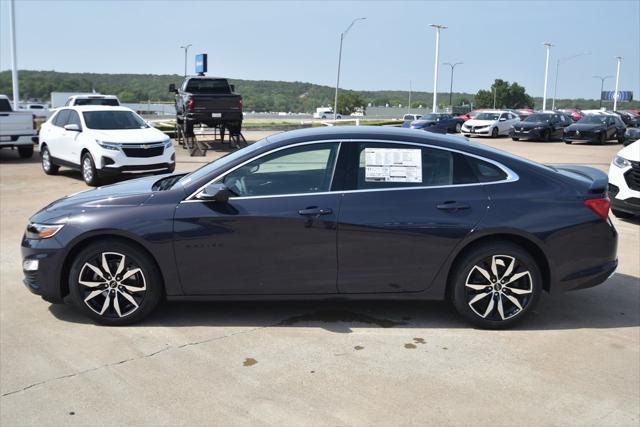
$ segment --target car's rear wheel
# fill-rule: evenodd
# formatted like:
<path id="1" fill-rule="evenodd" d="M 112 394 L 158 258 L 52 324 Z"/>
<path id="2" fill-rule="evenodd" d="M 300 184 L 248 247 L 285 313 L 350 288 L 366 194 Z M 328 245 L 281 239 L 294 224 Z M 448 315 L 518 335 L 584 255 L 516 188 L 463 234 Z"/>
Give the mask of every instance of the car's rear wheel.
<path id="1" fill-rule="evenodd" d="M 519 138 L 515 137 L 512 137 L 512 140 L 515 141 L 519 141 Z"/>
<path id="2" fill-rule="evenodd" d="M 43 144 L 41 151 L 41 162 L 43 171 L 48 175 L 53 175 L 57 174 L 59 170 L 59 166 L 53 163 L 53 160 L 47 146 Z"/>
<path id="3" fill-rule="evenodd" d="M 599 144 L 603 145 L 606 144 L 607 141 L 606 132 L 602 132 L 599 138 Z"/>
<path id="4" fill-rule="evenodd" d="M 148 316 L 159 303 L 163 293 L 162 281 L 157 268 L 148 255 L 134 245 L 123 241 L 107 239 L 88 246 L 78 253 L 71 266 L 69 280 L 69 289 L 73 301 L 87 316 L 102 324 L 116 326 L 134 323 Z"/>
<path id="5" fill-rule="evenodd" d="M 33 157 L 34 148 L 33 145 L 27 145 L 25 146 L 20 146 L 18 147 L 18 151 L 19 157 L 24 159 Z"/>
<path id="6" fill-rule="evenodd" d="M 526 251 L 520 247 L 506 242 L 495 242 L 473 248 L 459 260 L 451 282 L 452 297 L 455 308 L 464 317 L 478 327 L 490 329 L 498 329 L 510 327 L 526 316 L 537 304 L 542 288 L 541 274 L 535 259 Z"/>
<path id="7" fill-rule="evenodd" d="M 549 130 L 544 130 L 542 136 L 542 140 L 545 142 L 549 142 L 551 138 L 551 134 Z"/>
<path id="8" fill-rule="evenodd" d="M 492 138 L 497 138 L 499 134 L 498 128 L 496 127 L 495 126 L 492 130 L 491 134 Z"/>
<path id="9" fill-rule="evenodd" d="M 621 134 L 617 133 L 617 142 L 620 144 L 624 144 L 624 134 Z"/>
<path id="10" fill-rule="evenodd" d="M 100 185 L 100 177 L 95 165 L 94 161 L 90 153 L 87 152 L 83 154 L 81 161 L 81 170 L 83 178 L 86 184 L 90 186 L 96 186 Z"/>

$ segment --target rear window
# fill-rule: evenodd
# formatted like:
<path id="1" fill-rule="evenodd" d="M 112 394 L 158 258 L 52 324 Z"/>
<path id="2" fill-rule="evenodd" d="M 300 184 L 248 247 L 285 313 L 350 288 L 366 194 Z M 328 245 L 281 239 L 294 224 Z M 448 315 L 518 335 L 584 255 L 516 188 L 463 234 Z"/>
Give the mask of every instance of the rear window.
<path id="1" fill-rule="evenodd" d="M 74 105 L 79 106 L 91 105 L 106 106 L 118 106 L 120 105 L 117 99 L 111 98 L 77 98 Z"/>
<path id="2" fill-rule="evenodd" d="M 229 94 L 231 93 L 229 85 L 226 79 L 190 79 L 186 87 L 186 92 L 197 93 L 224 94 Z"/>
<path id="3" fill-rule="evenodd" d="M 11 112 L 12 110 L 10 102 L 6 99 L 0 99 L 0 112 Z"/>

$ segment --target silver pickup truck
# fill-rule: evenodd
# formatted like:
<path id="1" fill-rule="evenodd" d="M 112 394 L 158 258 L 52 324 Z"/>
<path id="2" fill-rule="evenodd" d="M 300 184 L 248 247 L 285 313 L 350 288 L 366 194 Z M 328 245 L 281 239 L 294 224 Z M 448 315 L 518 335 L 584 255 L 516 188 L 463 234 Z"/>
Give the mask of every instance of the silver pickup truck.
<path id="1" fill-rule="evenodd" d="M 28 158 L 32 157 L 34 149 L 34 143 L 37 142 L 37 132 L 36 128 L 35 117 L 31 112 L 13 111 L 9 98 L 5 95 L 0 95 L 0 148 L 17 148 L 20 158 Z"/>

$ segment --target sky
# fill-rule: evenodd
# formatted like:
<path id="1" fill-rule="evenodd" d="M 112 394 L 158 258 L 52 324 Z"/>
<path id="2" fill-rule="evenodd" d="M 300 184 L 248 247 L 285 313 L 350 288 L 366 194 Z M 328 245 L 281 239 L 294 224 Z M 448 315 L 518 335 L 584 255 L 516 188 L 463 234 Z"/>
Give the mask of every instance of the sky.
<path id="1" fill-rule="evenodd" d="M 623 56 L 619 90 L 633 90 L 635 99 L 640 99 L 640 0 L 546 1 L 527 0 L 499 1 L 201 1 L 48 0 L 44 1 L 16 0 L 17 61 L 19 69 L 73 72 L 183 74 L 185 53 L 179 46 L 190 43 L 188 70 L 193 73 L 195 53 L 209 53 L 209 74 L 239 79 L 297 81 L 335 86 L 340 36 L 354 18 L 363 17 L 344 37 L 340 87 L 357 90 L 408 90 L 411 81 L 413 90 L 432 91 L 434 72 L 435 30 L 428 25 L 434 23 L 449 26 L 441 32 L 440 62 L 464 62 L 455 68 L 454 91 L 474 92 L 490 86 L 495 78 L 519 82 L 532 96 L 543 96 L 546 40 L 556 45 L 551 49 L 548 97 L 553 95 L 557 59 L 561 60 L 558 77 L 557 98 L 598 98 L 601 83 L 593 75 L 616 75 L 616 56 Z M 0 0 L 0 70 L 10 69 L 9 0 Z M 449 92 L 450 68 L 439 66 L 438 92 Z M 605 90 L 614 90 L 614 78 L 605 81 Z M 589 54 L 566 60 L 561 59 L 583 53 Z"/>

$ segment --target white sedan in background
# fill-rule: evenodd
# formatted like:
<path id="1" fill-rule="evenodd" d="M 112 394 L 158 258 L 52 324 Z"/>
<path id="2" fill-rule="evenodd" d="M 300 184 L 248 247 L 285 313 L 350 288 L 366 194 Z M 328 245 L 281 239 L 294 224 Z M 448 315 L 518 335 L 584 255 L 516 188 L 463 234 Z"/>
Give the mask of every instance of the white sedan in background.
<path id="1" fill-rule="evenodd" d="M 511 126 L 520 120 L 517 114 L 511 111 L 501 110 L 485 110 L 480 113 L 474 118 L 466 121 L 462 126 L 461 131 L 464 136 L 468 137 L 474 135 L 479 135 L 495 137 L 502 135 L 508 135 Z"/>
<path id="2" fill-rule="evenodd" d="M 169 137 L 160 131 L 148 125 L 139 115 L 126 107 L 96 106 L 79 106 L 59 108 L 53 116 L 41 126 L 39 141 L 43 169 L 46 174 L 57 174 L 60 165 L 81 170 L 84 181 L 89 185 L 97 187 L 104 178 L 126 172 L 146 172 L 175 171 L 175 150 Z"/>
<path id="3" fill-rule="evenodd" d="M 640 141 L 636 141 L 619 151 L 611 163 L 609 170 L 609 194 L 611 198 L 611 211 L 616 217 L 627 218 L 634 216 L 640 216 Z"/>

